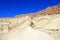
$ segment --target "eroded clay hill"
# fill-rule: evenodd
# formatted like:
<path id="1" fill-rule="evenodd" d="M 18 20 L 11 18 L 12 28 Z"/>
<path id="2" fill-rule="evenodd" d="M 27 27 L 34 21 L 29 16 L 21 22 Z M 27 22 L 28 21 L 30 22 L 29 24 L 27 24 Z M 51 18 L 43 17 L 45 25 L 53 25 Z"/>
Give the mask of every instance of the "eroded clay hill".
<path id="1" fill-rule="evenodd" d="M 47 8 L 41 11 L 35 13 L 35 14 L 25 14 L 25 15 L 18 15 L 12 18 L 0 18 L 0 31 L 5 31 L 5 30 L 8 31 L 8 30 L 11 30 L 17 26 L 19 26 L 24 23 L 24 21 L 29 20 L 30 21 L 30 24 L 29 25 L 35 27 L 36 26 L 37 27 L 38 24 L 40 26 L 42 25 L 45 24 L 46 20 L 48 21 L 51 20 L 52 21 L 51 19 L 53 19 L 53 17 L 57 16 L 56 17 L 59 17 L 58 19 L 60 20 L 60 4 L 59 5 L 55 5 L 55 6 L 49 6 Z M 41 23 L 39 21 L 36 21 L 36 20 L 40 20 L 40 21 L 43 20 Z M 45 20 L 45 18 L 48 18 Z M 53 27 L 53 28 L 55 28 Z M 55 20 L 55 19 L 54 19 Z M 23 21 L 22 20 L 23 20 Z M 44 21 L 45 20 L 45 21 Z M 58 20 L 57 20 L 58 21 Z M 38 22 L 38 23 L 37 22 Z M 46 23 L 47 24 L 47 23 Z"/>

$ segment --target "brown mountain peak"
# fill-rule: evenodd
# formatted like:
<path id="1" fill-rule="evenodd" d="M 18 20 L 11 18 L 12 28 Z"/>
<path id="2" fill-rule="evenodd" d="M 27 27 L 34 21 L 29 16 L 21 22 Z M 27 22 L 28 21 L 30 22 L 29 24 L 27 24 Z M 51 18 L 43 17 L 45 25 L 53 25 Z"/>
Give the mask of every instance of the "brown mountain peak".
<path id="1" fill-rule="evenodd" d="M 60 4 L 53 6 L 49 6 L 45 9 L 40 11 L 33 14 L 27 14 L 24 16 L 30 16 L 31 17 L 43 15 L 51 15 L 60 14 Z M 17 15 L 19 16 L 14 16 L 16 17 L 20 17 L 25 15 Z"/>
<path id="2" fill-rule="evenodd" d="M 49 15 L 56 14 L 60 14 L 60 4 L 53 6 L 49 6 L 45 9 L 36 13 L 38 15 Z"/>

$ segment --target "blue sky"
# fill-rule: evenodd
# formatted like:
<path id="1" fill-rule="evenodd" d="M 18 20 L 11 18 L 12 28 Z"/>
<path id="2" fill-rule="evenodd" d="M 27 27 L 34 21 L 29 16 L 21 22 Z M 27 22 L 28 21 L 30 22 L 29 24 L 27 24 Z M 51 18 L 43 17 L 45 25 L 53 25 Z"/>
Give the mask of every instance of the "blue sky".
<path id="1" fill-rule="evenodd" d="M 44 9 L 48 6 L 52 6 L 60 3 L 60 0 L 0 0 L 0 17 L 12 17 L 16 15 L 23 14 L 32 13 L 37 12 Z"/>

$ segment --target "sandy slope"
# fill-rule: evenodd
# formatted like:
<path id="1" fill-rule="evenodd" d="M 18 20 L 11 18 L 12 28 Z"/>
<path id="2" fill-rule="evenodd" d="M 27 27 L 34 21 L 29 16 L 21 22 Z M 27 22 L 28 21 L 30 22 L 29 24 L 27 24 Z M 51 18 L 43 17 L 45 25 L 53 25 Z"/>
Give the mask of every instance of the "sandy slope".
<path id="1" fill-rule="evenodd" d="M 20 15 L 13 18 L 0 18 L 0 40 L 60 40 L 60 5 L 56 5 L 58 6 L 49 7 L 44 10 L 41 11 L 34 14 L 32 14 Z"/>

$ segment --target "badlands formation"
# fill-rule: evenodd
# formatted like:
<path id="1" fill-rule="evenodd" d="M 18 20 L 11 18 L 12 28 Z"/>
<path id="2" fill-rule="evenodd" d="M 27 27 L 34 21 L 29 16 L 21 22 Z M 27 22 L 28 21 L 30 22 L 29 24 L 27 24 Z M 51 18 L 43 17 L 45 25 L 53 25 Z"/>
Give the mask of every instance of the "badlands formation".
<path id="1" fill-rule="evenodd" d="M 19 15 L 12 18 L 0 18 L 0 40 L 60 40 L 60 3 L 59 5 L 51 6 L 50 6 L 43 10 L 39 12 L 34 13 L 36 14 L 31 14 Z"/>

